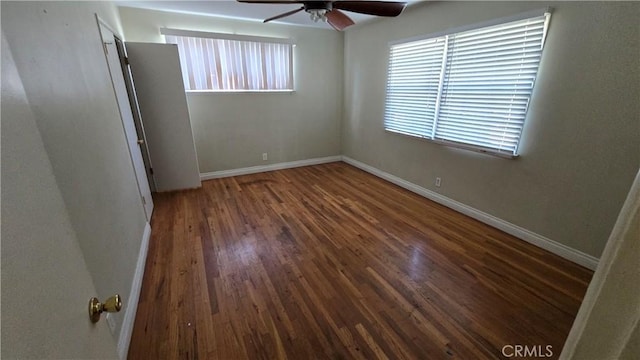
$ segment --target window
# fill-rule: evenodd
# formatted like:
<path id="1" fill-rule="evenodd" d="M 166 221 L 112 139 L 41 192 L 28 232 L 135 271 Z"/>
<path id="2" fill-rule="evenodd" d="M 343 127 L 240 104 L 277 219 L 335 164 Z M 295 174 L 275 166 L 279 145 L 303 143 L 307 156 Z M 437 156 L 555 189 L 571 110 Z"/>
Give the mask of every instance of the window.
<path id="1" fill-rule="evenodd" d="M 177 44 L 179 53 L 184 83 L 186 90 L 253 91 L 293 91 L 293 43 L 288 39 L 284 39 L 198 32 L 163 28 L 160 32 L 165 35 L 166 43 Z"/>
<path id="2" fill-rule="evenodd" d="M 538 68 L 550 16 L 548 12 L 539 11 L 540 16 L 526 18 L 485 27 L 391 45 L 390 52 L 384 125 L 386 130 L 437 141 L 441 143 L 510 157 L 517 156 L 518 146 Z"/>

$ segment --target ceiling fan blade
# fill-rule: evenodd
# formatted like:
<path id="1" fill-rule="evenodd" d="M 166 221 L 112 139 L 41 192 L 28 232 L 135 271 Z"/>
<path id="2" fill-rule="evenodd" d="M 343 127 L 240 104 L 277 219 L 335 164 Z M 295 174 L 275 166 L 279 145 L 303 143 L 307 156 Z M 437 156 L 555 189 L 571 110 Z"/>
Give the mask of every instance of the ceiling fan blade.
<path id="1" fill-rule="evenodd" d="M 300 7 L 302 8 L 297 9 L 287 12 L 275 16 L 264 20 L 263 23 L 265 23 L 274 20 L 289 16 L 296 13 L 301 11 L 304 10 L 304 7 Z"/>
<path id="2" fill-rule="evenodd" d="M 353 12 L 371 15 L 393 17 L 400 15 L 406 6 L 407 2 L 368 1 L 337 1 L 333 3 L 333 8 Z"/>
<path id="3" fill-rule="evenodd" d="M 338 31 L 341 31 L 347 27 L 353 25 L 354 21 L 345 14 L 339 10 L 334 8 L 334 9 L 326 13 L 327 22 Z"/>

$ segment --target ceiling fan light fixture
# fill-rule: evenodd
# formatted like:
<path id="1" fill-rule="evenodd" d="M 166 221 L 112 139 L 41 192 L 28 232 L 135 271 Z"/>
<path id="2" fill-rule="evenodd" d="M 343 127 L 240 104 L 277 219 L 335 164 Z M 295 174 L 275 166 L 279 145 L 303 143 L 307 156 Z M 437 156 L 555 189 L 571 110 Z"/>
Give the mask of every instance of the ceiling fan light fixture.
<path id="1" fill-rule="evenodd" d="M 308 9 L 307 11 L 310 15 L 311 21 L 312 19 L 315 23 L 321 20 L 325 22 L 327 22 L 327 20 L 326 13 L 329 12 L 325 9 Z"/>

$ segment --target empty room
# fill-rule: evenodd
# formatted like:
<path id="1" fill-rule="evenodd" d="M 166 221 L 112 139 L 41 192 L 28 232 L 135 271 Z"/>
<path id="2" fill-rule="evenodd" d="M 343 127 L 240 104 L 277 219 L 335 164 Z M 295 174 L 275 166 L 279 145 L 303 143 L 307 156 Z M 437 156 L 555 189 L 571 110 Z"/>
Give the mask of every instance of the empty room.
<path id="1" fill-rule="evenodd" d="M 638 359 L 640 347 L 640 2 L 408 1 L 1 1 L 1 354 L 2 359 Z"/>

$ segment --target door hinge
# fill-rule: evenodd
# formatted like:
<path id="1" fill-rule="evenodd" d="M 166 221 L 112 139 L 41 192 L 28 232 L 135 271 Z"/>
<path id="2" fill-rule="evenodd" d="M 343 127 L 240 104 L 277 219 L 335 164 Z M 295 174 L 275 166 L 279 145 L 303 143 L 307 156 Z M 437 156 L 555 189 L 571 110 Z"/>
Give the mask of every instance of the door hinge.
<path id="1" fill-rule="evenodd" d="M 106 55 L 107 54 L 108 56 L 108 49 L 107 45 L 109 45 L 113 44 L 113 42 L 105 41 L 104 43 L 103 41 L 103 47 Z"/>
<path id="2" fill-rule="evenodd" d="M 123 57 L 124 62 L 126 65 L 130 65 L 130 63 L 128 57 Z"/>
<path id="3" fill-rule="evenodd" d="M 149 171 L 152 176 L 154 173 L 153 168 L 149 168 Z"/>
<path id="4" fill-rule="evenodd" d="M 143 205 L 146 205 L 146 200 L 144 196 L 142 196 L 142 199 Z"/>

